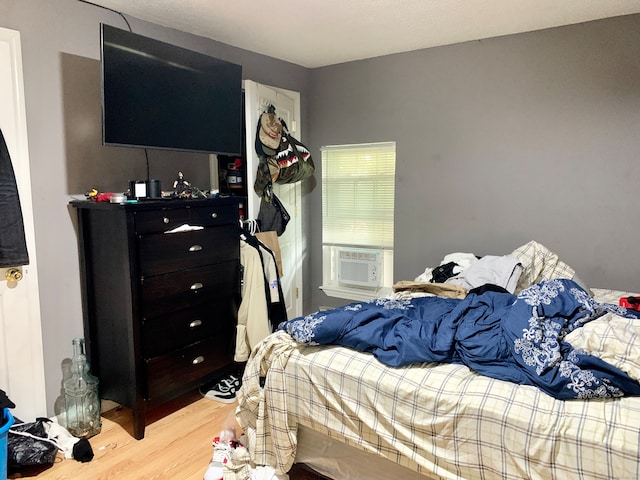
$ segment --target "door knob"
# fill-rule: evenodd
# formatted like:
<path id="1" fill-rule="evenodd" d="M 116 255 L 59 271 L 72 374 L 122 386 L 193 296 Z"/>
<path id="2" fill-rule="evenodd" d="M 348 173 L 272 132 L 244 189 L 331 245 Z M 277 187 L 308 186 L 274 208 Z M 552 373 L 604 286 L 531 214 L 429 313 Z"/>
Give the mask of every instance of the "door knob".
<path id="1" fill-rule="evenodd" d="M 23 275 L 21 271 L 17 268 L 9 268 L 5 273 L 5 277 L 8 282 L 16 282 L 20 281 L 23 277 Z"/>

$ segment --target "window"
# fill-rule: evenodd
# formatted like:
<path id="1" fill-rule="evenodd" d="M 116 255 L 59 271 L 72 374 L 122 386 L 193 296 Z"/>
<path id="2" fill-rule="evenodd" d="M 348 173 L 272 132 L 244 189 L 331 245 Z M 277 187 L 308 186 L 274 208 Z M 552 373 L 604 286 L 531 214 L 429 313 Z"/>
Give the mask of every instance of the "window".
<path id="1" fill-rule="evenodd" d="M 366 144 L 327 146 L 321 149 L 322 156 L 323 284 L 321 288 L 330 296 L 358 300 L 374 298 L 391 290 L 393 274 L 394 218 L 395 168 L 395 142 Z"/>

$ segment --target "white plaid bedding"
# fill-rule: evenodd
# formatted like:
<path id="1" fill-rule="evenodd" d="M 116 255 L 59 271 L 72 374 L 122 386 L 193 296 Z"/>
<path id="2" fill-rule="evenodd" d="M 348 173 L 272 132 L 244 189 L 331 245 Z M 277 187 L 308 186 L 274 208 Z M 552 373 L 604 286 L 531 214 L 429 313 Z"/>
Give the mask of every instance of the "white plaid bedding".
<path id="1" fill-rule="evenodd" d="M 297 425 L 302 425 L 371 453 L 377 454 L 434 479 L 635 479 L 640 478 L 640 397 L 628 397 L 612 400 L 558 401 L 531 386 L 521 386 L 477 375 L 464 366 L 444 364 L 425 364 L 396 369 L 385 367 L 372 356 L 340 347 L 305 347 L 297 345 L 284 332 L 277 332 L 265 339 L 253 353 L 245 372 L 244 383 L 239 396 L 238 419 L 249 436 L 249 448 L 255 463 L 273 466 L 280 474 L 289 470 L 295 457 Z M 259 377 L 268 373 L 265 388 L 259 388 Z M 617 293 L 609 292 L 612 303 Z"/>

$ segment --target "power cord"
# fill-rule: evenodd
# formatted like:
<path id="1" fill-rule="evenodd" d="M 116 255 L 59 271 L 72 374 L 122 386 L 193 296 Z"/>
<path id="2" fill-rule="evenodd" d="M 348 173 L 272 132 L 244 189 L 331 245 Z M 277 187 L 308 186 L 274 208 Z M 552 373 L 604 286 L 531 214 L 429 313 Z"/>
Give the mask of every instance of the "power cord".
<path id="1" fill-rule="evenodd" d="M 100 5 L 97 4 L 86 0 L 78 0 L 79 2 L 87 4 L 107 10 L 117 14 L 120 15 L 127 25 L 129 29 L 130 32 L 132 32 L 132 29 L 128 21 L 122 12 Z"/>

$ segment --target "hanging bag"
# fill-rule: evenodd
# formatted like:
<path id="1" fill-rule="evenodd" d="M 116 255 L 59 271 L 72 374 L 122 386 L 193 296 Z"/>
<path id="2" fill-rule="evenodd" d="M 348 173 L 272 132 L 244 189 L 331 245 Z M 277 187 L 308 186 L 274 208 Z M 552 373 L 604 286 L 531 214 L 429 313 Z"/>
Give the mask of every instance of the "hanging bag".
<path id="1" fill-rule="evenodd" d="M 291 135 L 284 120 L 280 119 L 282 127 L 279 151 L 275 154 L 275 160 L 279 168 L 279 172 L 275 181 L 280 184 L 288 184 L 297 182 L 313 176 L 315 171 L 315 166 L 312 157 L 308 148 L 297 139 Z"/>
<path id="2" fill-rule="evenodd" d="M 275 194 L 271 191 L 266 195 L 262 196 L 259 211 L 257 218 L 261 231 L 275 231 L 278 237 L 283 234 L 290 219 L 290 216 L 281 202 Z"/>
<path id="3" fill-rule="evenodd" d="M 255 149 L 261 164 L 259 165 L 254 189 L 259 196 L 263 195 L 265 188 L 269 181 L 285 184 L 295 183 L 315 175 L 315 166 L 309 149 L 291 134 L 285 121 L 277 116 L 274 105 L 270 105 L 267 110 L 260 115 L 257 123 L 255 141 Z"/>

